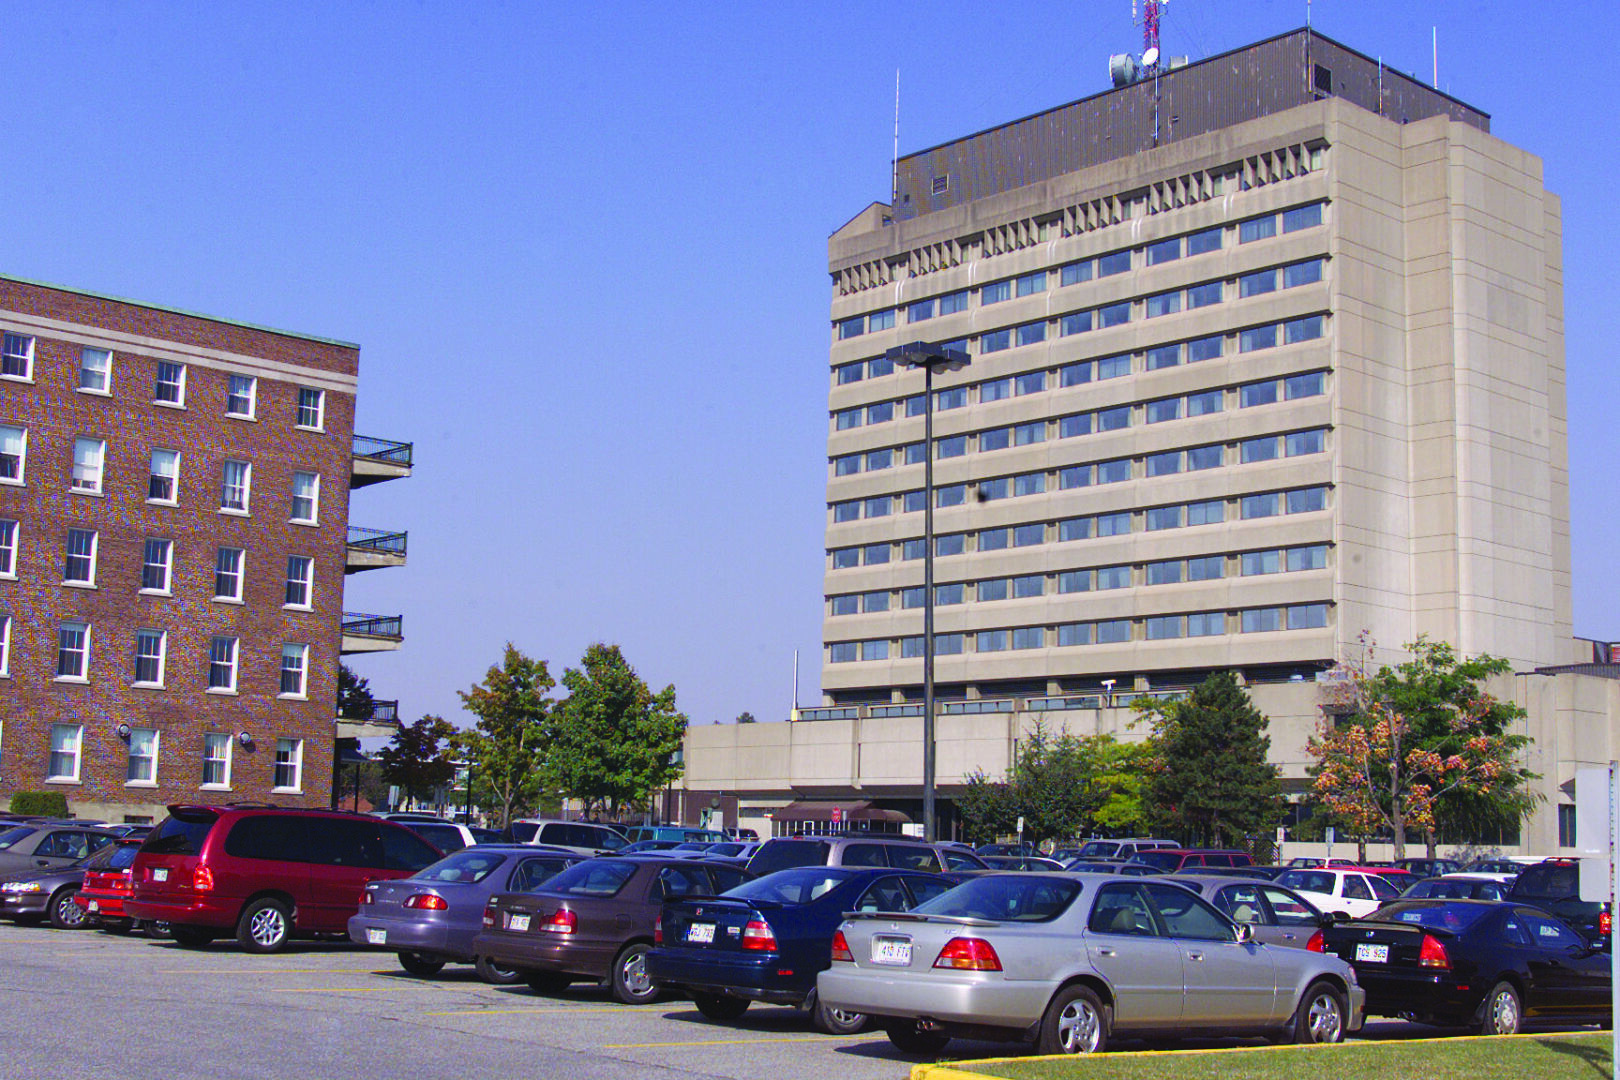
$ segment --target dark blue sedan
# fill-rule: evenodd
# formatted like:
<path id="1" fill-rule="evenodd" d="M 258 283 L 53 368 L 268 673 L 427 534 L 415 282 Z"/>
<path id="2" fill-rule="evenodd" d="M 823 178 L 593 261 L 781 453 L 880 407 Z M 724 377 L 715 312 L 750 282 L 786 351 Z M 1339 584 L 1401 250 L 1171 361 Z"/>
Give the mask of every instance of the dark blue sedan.
<path id="1" fill-rule="evenodd" d="M 830 1034 L 852 1034 L 866 1027 L 867 1017 L 825 1007 L 815 998 L 816 975 L 830 965 L 831 940 L 846 911 L 905 911 L 953 887 L 955 880 L 938 874 L 889 868 L 812 866 L 782 870 L 744 884 L 719 896 L 665 902 L 659 924 L 659 944 L 646 957 L 646 971 L 657 984 L 685 989 L 702 1015 L 717 1020 L 736 1019 L 755 1001 L 799 1007 L 809 1012 L 817 1028 Z"/>

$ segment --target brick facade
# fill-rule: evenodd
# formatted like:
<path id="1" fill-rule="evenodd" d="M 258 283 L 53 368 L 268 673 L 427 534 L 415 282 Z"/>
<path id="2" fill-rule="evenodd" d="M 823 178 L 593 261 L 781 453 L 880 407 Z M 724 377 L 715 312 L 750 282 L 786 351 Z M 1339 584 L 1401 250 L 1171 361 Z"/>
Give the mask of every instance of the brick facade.
<path id="1" fill-rule="evenodd" d="M 18 522 L 14 575 L 0 578 L 0 617 L 11 616 L 6 676 L 0 682 L 0 809 L 16 790 L 63 790 L 77 813 L 117 819 L 161 816 L 164 803 L 271 799 L 278 739 L 303 740 L 299 790 L 274 792 L 277 803 L 324 806 L 330 793 L 358 347 L 0 278 L 0 330 L 34 339 L 30 378 L 0 377 L 0 425 L 27 429 L 23 483 L 0 483 L 0 520 Z M 66 621 L 90 625 L 90 659 L 83 682 L 58 678 L 58 629 Z M 52 724 L 83 724 L 79 780 L 48 778 Z M 162 688 L 135 687 L 136 634 L 143 627 L 167 633 Z M 126 782 L 129 748 L 118 725 L 158 731 L 155 783 Z M 93 587 L 63 583 L 68 534 L 74 528 L 98 534 Z M 100 495 L 72 490 L 75 439 L 106 440 Z M 208 690 L 210 640 L 217 636 L 238 638 L 236 693 Z M 173 506 L 147 498 L 153 449 L 179 451 L 178 487 Z M 231 735 L 230 784 L 203 790 L 204 735 L 211 732 Z M 146 540 L 173 541 L 169 595 L 141 589 Z M 221 512 L 222 473 L 227 459 L 251 463 L 248 513 Z M 215 598 L 216 557 L 221 546 L 244 550 L 241 603 Z M 288 556 L 313 559 L 313 590 L 308 611 L 284 607 Z M 292 523 L 293 471 L 319 474 L 317 525 Z M 290 643 L 308 645 L 305 694 L 281 695 L 281 648 Z M 85 347 L 111 350 L 110 386 L 105 394 L 80 388 L 80 360 Z M 183 407 L 154 402 L 159 362 L 185 364 Z M 257 379 L 252 420 L 226 415 L 231 375 Z M 325 391 L 320 431 L 296 425 L 300 386 Z"/>

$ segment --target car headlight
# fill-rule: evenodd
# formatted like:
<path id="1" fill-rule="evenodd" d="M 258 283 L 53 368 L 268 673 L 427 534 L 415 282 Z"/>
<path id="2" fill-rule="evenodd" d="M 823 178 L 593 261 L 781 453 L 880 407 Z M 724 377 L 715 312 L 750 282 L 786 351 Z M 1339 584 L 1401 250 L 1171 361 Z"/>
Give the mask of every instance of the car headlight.
<path id="1" fill-rule="evenodd" d="M 36 893 L 44 891 L 42 885 L 36 881 L 23 881 L 21 882 L 7 882 L 0 885 L 0 890 L 16 893 Z"/>

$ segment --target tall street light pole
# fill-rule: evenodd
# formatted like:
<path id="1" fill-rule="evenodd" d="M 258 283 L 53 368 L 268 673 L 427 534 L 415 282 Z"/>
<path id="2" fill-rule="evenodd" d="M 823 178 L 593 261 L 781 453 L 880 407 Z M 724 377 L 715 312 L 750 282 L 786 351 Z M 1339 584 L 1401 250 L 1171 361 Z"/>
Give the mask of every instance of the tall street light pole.
<path id="1" fill-rule="evenodd" d="M 894 364 L 923 369 L 925 390 L 924 487 L 925 504 L 924 531 L 924 622 L 923 645 L 924 677 L 923 725 L 923 819 L 925 839 L 934 840 L 936 836 L 935 790 L 936 786 L 934 674 L 934 543 L 933 524 L 934 502 L 933 467 L 934 453 L 932 420 L 934 405 L 932 385 L 935 371 L 957 371 L 967 366 L 970 361 L 966 352 L 919 341 L 887 349 L 885 356 Z"/>

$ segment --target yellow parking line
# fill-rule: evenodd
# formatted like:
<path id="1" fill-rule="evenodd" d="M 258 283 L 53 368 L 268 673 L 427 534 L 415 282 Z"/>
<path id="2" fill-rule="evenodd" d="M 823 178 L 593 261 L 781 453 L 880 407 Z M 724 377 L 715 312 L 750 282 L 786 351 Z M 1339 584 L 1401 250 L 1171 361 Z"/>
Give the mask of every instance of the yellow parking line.
<path id="1" fill-rule="evenodd" d="M 309 969 L 271 969 L 249 970 L 217 969 L 160 969 L 155 973 L 166 975 L 271 975 L 316 973 L 321 974 L 347 975 L 364 974 L 381 975 L 390 974 L 389 971 L 373 969 L 349 969 L 311 968 Z"/>
<path id="2" fill-rule="evenodd" d="M 619 1005 L 608 1007 L 570 1007 L 566 1006 L 501 1009 L 480 1009 L 445 1011 L 431 1011 L 420 1014 L 428 1016 L 474 1016 L 483 1015 L 550 1014 L 567 1015 L 589 1013 L 614 1013 L 662 1011 L 664 1006 L 630 1006 Z"/>
<path id="3" fill-rule="evenodd" d="M 766 1038 L 689 1041 L 659 1042 L 628 1044 L 606 1044 L 601 1048 L 619 1050 L 628 1049 L 690 1047 L 698 1047 L 803 1042 L 844 1041 L 846 1037 L 822 1035 L 804 1035 Z"/>

